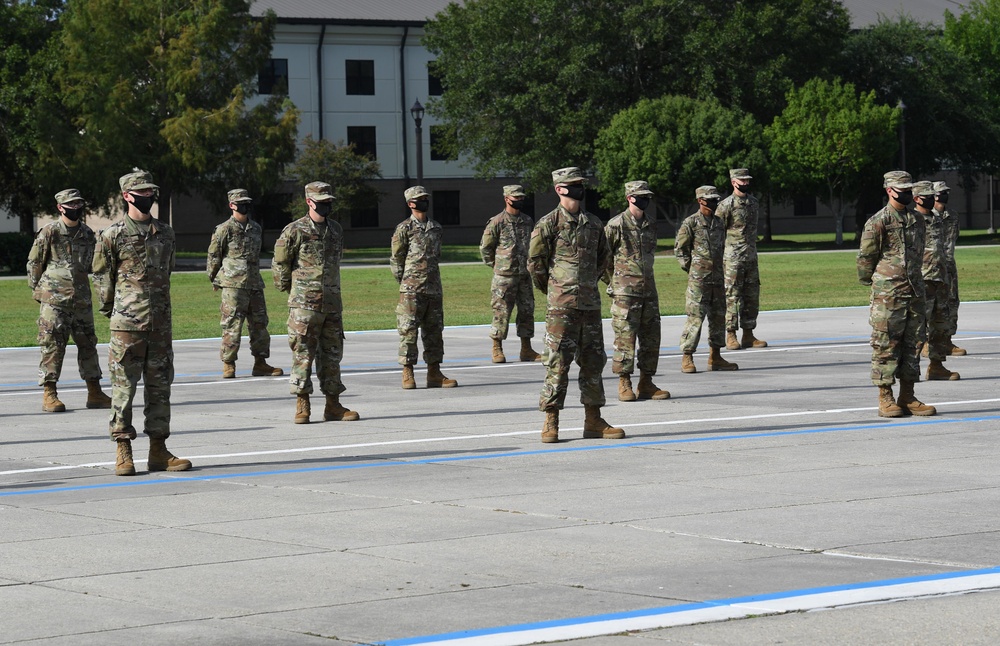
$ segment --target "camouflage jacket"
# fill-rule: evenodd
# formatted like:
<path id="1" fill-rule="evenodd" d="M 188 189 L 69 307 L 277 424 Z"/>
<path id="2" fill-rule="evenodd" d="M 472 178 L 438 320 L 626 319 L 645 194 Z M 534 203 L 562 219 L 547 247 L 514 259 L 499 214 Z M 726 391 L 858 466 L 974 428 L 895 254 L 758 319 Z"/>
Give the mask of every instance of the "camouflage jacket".
<path id="1" fill-rule="evenodd" d="M 230 288 L 242 288 L 252 290 L 263 290 L 264 284 L 260 274 L 259 265 L 260 252 L 262 241 L 262 227 L 250 219 L 245 226 L 233 217 L 216 227 L 211 239 L 207 259 L 207 271 L 210 281 L 216 286 Z"/>
<path id="2" fill-rule="evenodd" d="M 923 279 L 933 281 L 948 282 L 948 267 L 945 252 L 945 232 L 943 220 L 940 215 L 932 209 L 928 214 L 916 213 L 917 217 L 923 217 L 925 233 L 922 268 Z"/>
<path id="3" fill-rule="evenodd" d="M 399 289 L 400 293 L 413 293 L 431 295 L 442 295 L 442 288 L 439 265 L 442 237 L 442 228 L 440 224 L 428 216 L 426 222 L 421 222 L 411 215 L 397 226 L 392 237 L 390 267 L 394 277 L 400 285 Z"/>
<path id="4" fill-rule="evenodd" d="M 110 318 L 110 329 L 115 330 L 148 331 L 156 330 L 171 331 L 171 320 L 170 276 L 175 266 L 175 233 L 169 225 L 154 218 L 149 219 L 148 233 L 144 236 L 141 228 L 127 214 L 103 231 L 99 237 L 92 267 L 102 313 Z"/>
<path id="5" fill-rule="evenodd" d="M 608 293 L 619 296 L 627 296 L 658 297 L 653 268 L 657 242 L 655 226 L 647 215 L 638 220 L 627 209 L 610 220 L 605 227 L 605 232 L 612 259 L 605 271 L 602 279 L 609 284 Z"/>
<path id="6" fill-rule="evenodd" d="M 682 269 L 689 274 L 689 280 L 707 284 L 723 284 L 724 280 L 723 258 L 726 233 L 722 220 L 716 216 L 706 216 L 698 211 L 684 220 L 677 232 L 674 253 Z"/>
<path id="7" fill-rule="evenodd" d="M 715 215 L 722 220 L 726 229 L 725 262 L 757 261 L 757 245 L 759 205 L 757 198 L 752 195 L 741 197 L 732 194 L 719 203 Z"/>
<path id="8" fill-rule="evenodd" d="M 959 238 L 960 228 L 958 217 L 947 210 L 939 213 L 942 219 L 944 230 L 944 252 L 947 264 L 954 272 L 955 266 L 955 249 L 958 238 Z"/>
<path id="9" fill-rule="evenodd" d="M 61 218 L 40 229 L 31 248 L 26 266 L 29 285 L 33 291 L 33 296 L 36 301 L 58 307 L 84 308 L 89 309 L 92 305 L 91 287 L 88 277 L 93 259 L 97 235 L 83 222 L 74 227 L 67 227 Z"/>
<path id="10" fill-rule="evenodd" d="M 864 227 L 857 259 L 858 276 L 862 284 L 871 285 L 873 294 L 888 295 L 900 297 L 924 297 L 925 289 L 922 273 L 922 264 L 924 245 L 924 221 L 908 210 L 899 212 L 887 205 L 868 220 Z"/>
<path id="11" fill-rule="evenodd" d="M 480 253 L 485 264 L 494 268 L 494 274 L 502 276 L 527 275 L 527 262 L 528 248 L 533 224 L 531 218 L 523 213 L 512 215 L 505 210 L 489 220 L 484 231 L 480 246 Z"/>
<path id="12" fill-rule="evenodd" d="M 340 224 L 327 217 L 323 223 L 316 223 L 307 215 L 287 225 L 276 242 L 272 266 L 274 286 L 280 291 L 289 293 L 288 307 L 330 313 L 342 312 L 342 301 L 340 275 L 340 264 L 343 253 L 343 231 Z"/>
<path id="13" fill-rule="evenodd" d="M 532 233 L 529 249 L 528 270 L 536 287 L 547 295 L 548 308 L 557 309 L 599 310 L 602 306 L 597 284 L 608 265 L 611 254 L 604 229 L 597 217 L 582 210 L 575 215 L 571 214 L 561 205 L 539 220 Z"/>

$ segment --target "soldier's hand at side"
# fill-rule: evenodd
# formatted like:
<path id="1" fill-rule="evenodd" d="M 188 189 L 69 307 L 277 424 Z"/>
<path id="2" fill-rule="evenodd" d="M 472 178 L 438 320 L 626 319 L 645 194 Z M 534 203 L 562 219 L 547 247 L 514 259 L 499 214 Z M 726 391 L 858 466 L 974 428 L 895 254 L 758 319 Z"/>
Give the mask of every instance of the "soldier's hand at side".
<path id="1" fill-rule="evenodd" d="M 217 292 L 218 291 L 220 290 L 220 287 L 217 285 L 213 284 L 213 291 Z"/>

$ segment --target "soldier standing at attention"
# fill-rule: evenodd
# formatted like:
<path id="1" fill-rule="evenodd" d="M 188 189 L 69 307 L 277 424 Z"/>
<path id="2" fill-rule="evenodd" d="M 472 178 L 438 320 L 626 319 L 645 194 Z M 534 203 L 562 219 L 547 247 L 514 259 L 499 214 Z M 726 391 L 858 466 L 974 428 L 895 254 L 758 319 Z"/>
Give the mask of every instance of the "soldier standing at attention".
<path id="1" fill-rule="evenodd" d="M 417 338 L 418 329 L 422 331 L 424 359 L 428 366 L 426 383 L 428 388 L 449 388 L 458 386 L 457 381 L 442 374 L 440 367 L 443 357 L 443 332 L 444 324 L 442 287 L 439 266 L 442 232 L 442 226 L 429 216 L 429 195 L 421 185 L 405 189 L 404 196 L 411 215 L 397 226 L 392 237 L 391 246 L 390 268 L 399 285 L 400 298 L 396 310 L 400 338 L 399 363 L 403 366 L 402 389 L 416 389 L 413 367 L 418 359 Z"/>
<path id="2" fill-rule="evenodd" d="M 960 227 L 958 217 L 946 209 L 950 194 L 950 189 L 944 181 L 934 182 L 933 187 L 936 192 L 934 209 L 941 215 L 944 228 L 944 250 L 949 278 L 949 296 L 948 300 L 949 320 L 947 345 L 949 356 L 963 356 L 967 354 L 966 350 L 954 345 L 952 338 L 957 332 L 958 312 L 960 301 L 959 294 L 957 265 L 955 259 L 955 249 L 959 235 Z"/>
<path id="3" fill-rule="evenodd" d="M 545 443 L 558 442 L 559 411 L 564 407 L 568 383 L 568 373 L 574 357 L 580 366 L 579 381 L 581 400 L 585 407 L 584 438 L 622 439 L 626 436 L 622 429 L 613 427 L 602 418 L 600 410 L 605 403 L 602 372 L 607 360 L 604 348 L 598 282 L 610 260 L 610 250 L 601 220 L 582 209 L 586 191 L 579 168 L 569 167 L 553 171 L 552 176 L 559 206 L 539 220 L 533 231 L 529 248 L 528 268 L 535 286 L 547 295 L 545 367 L 546 375 L 538 406 L 546 416 L 540 440 Z"/>
<path id="4" fill-rule="evenodd" d="M 960 380 L 959 373 L 950 371 L 942 365 L 949 353 L 948 335 L 949 317 L 948 313 L 949 279 L 944 249 L 944 224 L 940 214 L 933 210 L 935 192 L 931 181 L 921 181 L 914 184 L 912 189 L 917 213 L 922 217 L 925 231 L 925 240 L 923 252 L 922 275 L 925 284 L 926 302 L 926 341 L 923 345 L 928 350 L 929 364 L 926 375 L 926 380 Z"/>
<path id="5" fill-rule="evenodd" d="M 525 195 L 521 185 L 508 185 L 503 188 L 505 207 L 503 211 L 488 221 L 481 240 L 480 252 L 485 264 L 494 269 L 491 288 L 491 302 L 494 315 L 490 335 L 493 341 L 492 358 L 493 363 L 504 363 L 506 359 L 501 343 L 507 338 L 511 311 L 517 306 L 516 332 L 521 341 L 520 361 L 540 361 L 541 357 L 531 346 L 531 339 L 534 335 L 534 297 L 532 283 L 526 267 L 528 248 L 533 224 L 531 218 L 521 212 Z"/>
<path id="6" fill-rule="evenodd" d="M 157 188 L 149 172 L 135 169 L 118 180 L 128 212 L 100 234 L 92 268 L 101 306 L 100 312 L 110 318 L 111 334 L 109 360 L 112 388 L 111 439 L 117 442 L 116 476 L 135 475 L 131 444 L 137 435 L 133 423 L 133 402 L 139 380 L 144 382 L 144 431 L 150 442 L 147 465 L 149 471 L 183 471 L 191 468 L 191 461 L 173 456 L 164 444 L 170 433 L 170 390 L 174 375 L 172 340 L 172 317 L 170 293 L 170 277 L 175 265 L 175 234 L 170 226 L 150 215 L 157 198 Z"/>
<path id="7" fill-rule="evenodd" d="M 61 373 L 67 343 L 71 335 L 77 347 L 77 361 L 81 378 L 85 380 L 88 392 L 86 408 L 111 408 L 111 399 L 101 390 L 100 382 L 102 374 L 97 356 L 91 289 L 88 277 L 95 249 L 96 237 L 93 231 L 80 220 L 86 206 L 78 189 L 67 189 L 55 194 L 56 207 L 60 215 L 56 221 L 41 228 L 36 237 L 28 257 L 27 276 L 35 300 L 40 303 L 38 342 L 41 352 L 38 384 L 44 388 L 42 410 L 46 412 L 65 412 L 65 406 L 58 398 L 56 385 Z"/>
<path id="8" fill-rule="evenodd" d="M 309 395 L 313 392 L 311 375 L 314 358 L 320 387 L 326 398 L 324 412 L 324 421 L 356 421 L 360 414 L 341 405 L 338 396 L 346 390 L 341 379 L 340 365 L 343 355 L 344 336 L 340 274 L 340 264 L 343 253 L 343 232 L 340 224 L 330 217 L 335 197 L 329 184 L 318 181 L 305 185 L 305 199 L 309 213 L 287 225 L 276 242 L 272 266 L 274 286 L 281 292 L 288 292 L 288 340 L 292 353 L 290 392 L 298 397 L 293 421 L 297 424 L 309 424 L 311 411 Z"/>
<path id="9" fill-rule="evenodd" d="M 677 232 L 674 253 L 683 271 L 689 274 L 686 295 L 686 308 L 687 320 L 680 339 L 680 348 L 683 354 L 681 368 L 683 373 L 697 373 L 693 357 L 699 343 L 704 320 L 708 317 L 709 342 L 710 352 L 708 363 L 708 371 L 729 370 L 738 370 L 738 365 L 727 361 L 721 357 L 720 349 L 725 345 L 725 327 L 726 305 L 723 270 L 723 257 L 726 235 L 724 224 L 714 213 L 721 197 L 715 186 L 705 185 L 696 189 L 696 198 L 699 205 L 699 211 L 686 218 Z"/>
<path id="10" fill-rule="evenodd" d="M 727 233 L 724 260 L 725 285 L 727 304 L 726 320 L 727 340 L 726 347 L 730 350 L 767 347 L 767 343 L 755 337 L 753 331 L 756 326 L 759 309 L 760 282 L 757 251 L 758 201 L 751 193 L 750 175 L 747 168 L 730 169 L 730 175 L 733 193 L 719 204 L 715 214 L 723 220 Z M 737 340 L 736 332 L 741 326 L 743 330 L 742 340 Z"/>
<path id="11" fill-rule="evenodd" d="M 251 219 L 252 201 L 245 189 L 235 189 L 228 192 L 230 219 L 216 227 L 211 239 L 207 259 L 207 274 L 215 290 L 221 289 L 221 324 L 223 331 L 220 354 L 223 365 L 223 378 L 234 378 L 236 361 L 241 341 L 243 323 L 246 319 L 251 351 L 255 359 L 252 376 L 282 376 L 283 370 L 267 364 L 270 348 L 269 320 L 263 291 L 264 285 L 259 269 L 259 259 L 262 240 L 262 227 Z"/>
<path id="12" fill-rule="evenodd" d="M 925 288 L 921 270 L 924 247 L 924 221 L 906 208 L 912 200 L 912 178 L 905 171 L 890 171 L 884 175 L 884 184 L 889 203 L 869 219 L 864 227 L 857 259 L 859 282 L 871 286 L 870 324 L 872 328 L 871 344 L 873 348 L 871 380 L 879 389 L 879 417 L 897 417 L 911 414 L 923 416 L 935 415 L 936 409 L 917 400 L 914 394 L 914 385 L 919 379 L 919 345 L 922 341 L 926 320 Z M 892 386 L 898 376 L 900 383 L 899 398 L 894 400 Z"/>
<path id="13" fill-rule="evenodd" d="M 653 266 L 657 243 L 655 225 L 644 215 L 653 194 L 644 180 L 625 183 L 625 196 L 629 207 L 606 224 L 605 231 L 612 258 L 602 278 L 609 285 L 608 292 L 612 297 L 611 312 L 615 337 L 614 346 L 613 373 L 619 375 L 618 399 L 624 402 L 649 399 L 664 400 L 670 397 L 669 392 L 660 389 L 651 381 L 657 370 L 661 335 L 658 295 L 656 287 Z M 636 364 L 637 344 L 640 379 L 637 389 L 633 391 L 631 377 Z"/>

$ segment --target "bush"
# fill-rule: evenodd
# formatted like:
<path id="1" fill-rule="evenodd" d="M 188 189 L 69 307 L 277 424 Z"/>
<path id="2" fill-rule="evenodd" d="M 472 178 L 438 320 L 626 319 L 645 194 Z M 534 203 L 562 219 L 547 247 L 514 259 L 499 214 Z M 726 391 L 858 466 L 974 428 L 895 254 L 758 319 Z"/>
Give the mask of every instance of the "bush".
<path id="1" fill-rule="evenodd" d="M 33 236 L 29 234 L 20 232 L 12 232 L 8 233 L 0 233 L 0 272 L 18 275 L 26 274 L 26 265 L 31 247 L 33 243 Z"/>

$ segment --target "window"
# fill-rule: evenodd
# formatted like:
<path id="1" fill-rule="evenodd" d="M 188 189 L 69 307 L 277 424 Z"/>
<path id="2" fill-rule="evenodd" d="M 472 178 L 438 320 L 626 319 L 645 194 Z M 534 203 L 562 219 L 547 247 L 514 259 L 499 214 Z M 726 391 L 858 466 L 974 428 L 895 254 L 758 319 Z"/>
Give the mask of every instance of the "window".
<path id="1" fill-rule="evenodd" d="M 354 145 L 354 151 L 360 155 L 367 155 L 373 160 L 377 160 L 376 129 L 374 126 L 347 126 L 347 137 L 348 143 Z"/>
<path id="2" fill-rule="evenodd" d="M 433 191 L 431 204 L 433 211 L 434 218 L 442 225 L 458 225 L 460 222 L 460 191 Z"/>
<path id="3" fill-rule="evenodd" d="M 813 216 L 817 215 L 817 202 L 815 196 L 798 196 L 793 199 L 793 216 Z"/>
<path id="4" fill-rule="evenodd" d="M 428 96 L 441 96 L 443 93 L 443 89 L 442 80 L 435 70 L 434 60 L 427 63 L 428 85 Z"/>
<path id="5" fill-rule="evenodd" d="M 374 60 L 346 60 L 346 95 L 375 95 L 374 80 Z"/>
<path id="6" fill-rule="evenodd" d="M 430 159 L 436 161 L 454 161 L 458 158 L 450 155 L 448 151 L 444 148 L 446 139 L 447 129 L 443 126 L 430 126 Z"/>
<path id="7" fill-rule="evenodd" d="M 258 73 L 258 93 L 262 95 L 288 95 L 288 70 L 287 59 L 269 59 Z"/>
<path id="8" fill-rule="evenodd" d="M 373 204 L 358 207 L 350 209 L 350 222 L 352 228 L 368 228 L 377 227 L 379 223 L 379 212 L 377 200 L 373 200 Z"/>

